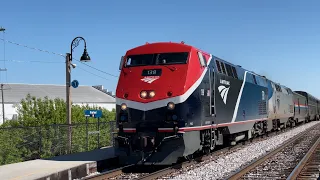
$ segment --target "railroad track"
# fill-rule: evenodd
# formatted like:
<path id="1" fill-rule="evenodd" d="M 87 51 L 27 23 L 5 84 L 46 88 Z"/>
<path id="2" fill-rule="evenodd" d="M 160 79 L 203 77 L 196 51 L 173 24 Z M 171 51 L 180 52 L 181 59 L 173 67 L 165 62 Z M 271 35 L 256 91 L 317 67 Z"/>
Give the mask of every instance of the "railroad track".
<path id="1" fill-rule="evenodd" d="M 129 165 L 127 166 L 118 168 L 108 171 L 95 175 L 83 178 L 81 179 L 85 180 L 89 180 L 87 179 L 94 180 L 104 180 L 112 178 L 118 176 L 122 173 L 125 168 L 129 168 L 133 166 L 134 165 Z"/>
<path id="2" fill-rule="evenodd" d="M 306 179 L 320 179 L 320 138 L 318 138 L 317 142 L 313 145 L 304 157 L 299 163 L 289 176 L 288 179 L 295 179 L 299 180 Z"/>
<path id="3" fill-rule="evenodd" d="M 128 169 L 135 169 L 135 165 L 131 165 L 124 167 L 105 172 L 82 179 L 103 180 L 110 179 L 114 180 L 119 179 L 138 179 L 142 180 L 147 179 L 155 179 L 159 178 L 166 179 L 170 179 L 171 174 L 178 171 L 182 168 L 185 169 L 193 169 L 200 161 L 205 163 L 217 159 L 218 156 L 222 154 L 226 155 L 231 153 L 240 149 L 244 146 L 253 143 L 265 140 L 266 138 L 270 138 L 274 135 L 276 135 L 280 132 L 270 132 L 269 136 L 265 136 L 265 135 L 243 143 L 240 143 L 234 146 L 229 146 L 213 152 L 209 154 L 198 157 L 190 161 L 188 161 L 168 167 L 163 169 L 146 172 L 135 172 Z M 288 131 L 292 129 L 286 129 L 282 131 Z M 319 129 L 319 125 L 315 125 L 318 127 Z M 293 139 L 297 139 L 297 137 Z M 316 128 L 311 128 L 314 129 Z"/>
<path id="4" fill-rule="evenodd" d="M 215 151 L 209 154 L 201 156 L 191 160 L 192 161 L 187 161 L 168 167 L 153 171 L 149 169 L 149 171 L 144 169 L 144 173 L 138 172 L 140 169 L 134 165 L 130 165 L 123 167 L 104 172 L 99 174 L 84 178 L 82 179 L 85 180 L 89 179 L 92 180 L 105 180 L 109 179 L 113 180 L 124 179 L 142 179 L 140 180 L 147 179 L 154 179 L 161 176 L 164 176 L 173 172 L 176 171 L 181 168 L 185 168 L 204 161 L 209 161 L 216 157 L 217 156 L 229 152 L 227 153 L 232 153 L 232 151 L 235 151 L 245 145 L 245 143 L 240 143 L 234 146 L 225 147 Z M 265 139 L 263 137 L 257 138 L 249 142 L 251 143 L 261 141 Z M 275 132 L 273 133 L 269 133 L 269 136 L 277 133 Z"/>
<path id="5" fill-rule="evenodd" d="M 150 179 L 157 178 L 157 177 L 165 175 L 174 171 L 177 169 L 183 168 L 191 165 L 198 162 L 208 160 L 213 156 L 224 153 L 236 148 L 239 148 L 245 144 L 238 144 L 237 146 L 231 147 L 226 147 L 222 149 L 218 150 L 207 155 L 202 156 L 191 160 L 168 167 L 160 169 L 156 169 L 155 168 L 153 172 L 152 169 L 145 170 L 146 167 L 142 167 L 145 169 L 141 172 L 136 171 L 140 171 L 139 166 L 131 165 L 130 165 L 112 170 L 99 174 L 89 177 L 83 179 L 98 180 L 105 180 L 110 179 L 110 180 L 131 179 Z"/>
<path id="6" fill-rule="evenodd" d="M 317 125 L 309 130 L 302 133 L 284 143 L 283 145 L 250 163 L 226 178 L 224 178 L 229 180 L 242 179 L 294 179 L 298 176 L 298 179 L 305 177 L 311 169 L 313 173 L 315 172 L 314 165 L 319 165 L 316 167 L 320 168 L 320 144 L 319 146 L 320 138 L 320 125 Z M 306 163 L 309 158 L 310 163 Z M 310 179 L 309 175 L 306 179 Z M 311 145 L 313 147 L 310 149 Z"/>

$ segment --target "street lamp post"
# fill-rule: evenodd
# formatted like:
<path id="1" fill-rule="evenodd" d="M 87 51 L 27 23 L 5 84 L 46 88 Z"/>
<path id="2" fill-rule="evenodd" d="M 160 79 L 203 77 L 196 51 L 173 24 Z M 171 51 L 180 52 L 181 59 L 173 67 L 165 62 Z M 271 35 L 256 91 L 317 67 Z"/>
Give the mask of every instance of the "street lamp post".
<path id="1" fill-rule="evenodd" d="M 84 42 L 84 51 L 81 57 L 80 61 L 85 62 L 91 61 L 90 60 L 90 58 L 87 52 L 86 46 L 86 42 L 84 38 L 82 37 L 75 37 L 71 43 L 71 51 L 70 53 L 66 53 L 66 108 L 66 113 L 68 128 L 68 149 L 69 153 L 71 153 L 72 147 L 72 130 L 71 123 L 72 125 L 71 119 L 72 115 L 71 114 L 71 109 L 72 105 L 71 104 L 71 93 L 70 89 L 71 83 L 71 65 L 74 69 L 76 67 L 75 65 L 71 63 L 73 58 L 72 57 L 72 53 L 75 47 L 76 48 L 78 46 L 80 41 L 83 40 Z"/>

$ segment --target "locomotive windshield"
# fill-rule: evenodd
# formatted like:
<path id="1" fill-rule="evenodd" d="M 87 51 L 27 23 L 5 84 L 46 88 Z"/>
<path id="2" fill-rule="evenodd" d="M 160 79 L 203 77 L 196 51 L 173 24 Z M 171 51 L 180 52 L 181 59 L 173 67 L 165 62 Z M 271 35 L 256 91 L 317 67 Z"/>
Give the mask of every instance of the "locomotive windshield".
<path id="1" fill-rule="evenodd" d="M 189 53 L 187 52 L 179 52 L 175 53 L 164 53 L 146 54 L 134 55 L 130 55 L 127 57 L 126 66 L 129 67 L 139 66 L 158 65 L 162 65 L 181 64 L 186 64 L 187 62 Z"/>

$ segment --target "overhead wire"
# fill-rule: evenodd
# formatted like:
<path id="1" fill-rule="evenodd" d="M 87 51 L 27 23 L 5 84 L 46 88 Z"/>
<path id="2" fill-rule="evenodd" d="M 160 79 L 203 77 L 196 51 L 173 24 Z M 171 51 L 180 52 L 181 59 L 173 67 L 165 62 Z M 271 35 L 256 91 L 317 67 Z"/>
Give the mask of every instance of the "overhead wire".
<path id="1" fill-rule="evenodd" d="M 64 63 L 66 62 L 51 61 L 28 61 L 14 60 L 9 60 L 7 59 L 6 61 L 10 62 L 11 61 L 11 62 L 24 63 Z M 106 80 L 110 80 L 104 77 L 91 72 L 83 68 L 79 67 L 76 68 L 80 68 L 79 69 L 93 75 L 101 78 Z M 0 60 L 0 61 L 4 61 L 4 60 Z"/>
<path id="2" fill-rule="evenodd" d="M 25 45 L 18 43 L 8 40 L 4 39 L 5 38 L 0 38 L 0 40 L 13 44 L 34 50 L 35 50 L 48 53 L 51 54 L 57 55 L 60 56 L 65 57 L 65 55 L 63 55 L 63 54 L 50 51 L 45 50 L 38 48 L 36 48 Z M 114 75 L 99 69 L 85 63 L 84 63 L 77 59 L 73 58 L 71 59 L 74 60 L 75 60 L 86 66 L 91 68 L 102 73 L 109 75 L 110 76 L 117 77 L 119 76 Z M 97 75 L 93 73 L 83 69 L 84 68 L 79 68 L 89 73 L 102 78 L 102 77 L 102 76 Z M 103 78 L 103 79 L 107 79 L 105 78 Z"/>
<path id="3" fill-rule="evenodd" d="M 8 61 L 21 63 L 22 62 L 23 63 L 27 62 L 28 63 L 63 63 L 65 62 L 51 61 L 27 61 L 15 60 L 11 60 L 5 59 L 7 60 L 0 60 L 1 61 L 5 61 L 10 62 Z"/>
<path id="4" fill-rule="evenodd" d="M 36 48 L 25 45 L 18 43 L 8 40 L 1 38 L 0 39 L 0 40 L 13 44 L 18 45 L 16 46 L 21 46 L 27 48 L 39 51 L 44 52 L 51 54 L 57 55 L 60 56 L 64 57 L 66 56 L 62 54 L 49 51 L 40 49 L 41 48 Z"/>
<path id="5" fill-rule="evenodd" d="M 84 65 L 85 65 L 100 72 L 101 72 L 114 77 L 118 77 L 118 76 L 108 73 L 104 71 L 98 69 L 94 67 L 82 62 L 79 60 L 72 58 L 72 59 L 77 61 L 83 64 Z"/>
<path id="6" fill-rule="evenodd" d="M 102 76 L 98 75 L 86 70 L 83 68 L 79 67 L 81 70 L 86 71 L 86 72 L 101 78 L 106 80 L 110 80 Z"/>

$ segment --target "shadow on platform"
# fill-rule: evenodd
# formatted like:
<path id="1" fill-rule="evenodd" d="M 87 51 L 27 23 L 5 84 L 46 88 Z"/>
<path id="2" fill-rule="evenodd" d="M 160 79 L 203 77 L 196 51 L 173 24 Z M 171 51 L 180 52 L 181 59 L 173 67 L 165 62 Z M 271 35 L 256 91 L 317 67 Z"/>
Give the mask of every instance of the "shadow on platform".
<path id="1" fill-rule="evenodd" d="M 65 161 L 98 161 L 107 159 L 116 157 L 115 156 L 114 153 L 114 149 L 111 145 L 110 147 L 106 147 L 102 149 L 98 149 L 86 152 L 82 152 L 58 156 L 52 158 L 44 159 L 46 160 Z"/>
<path id="2" fill-rule="evenodd" d="M 110 147 L 106 147 L 102 149 L 98 149 L 86 152 L 82 152 L 64 155 L 51 158 L 44 160 L 63 161 L 77 161 L 92 162 L 96 162 L 96 170 L 99 172 L 112 168 L 118 164 L 118 160 L 114 154 L 114 149 L 111 145 Z"/>

